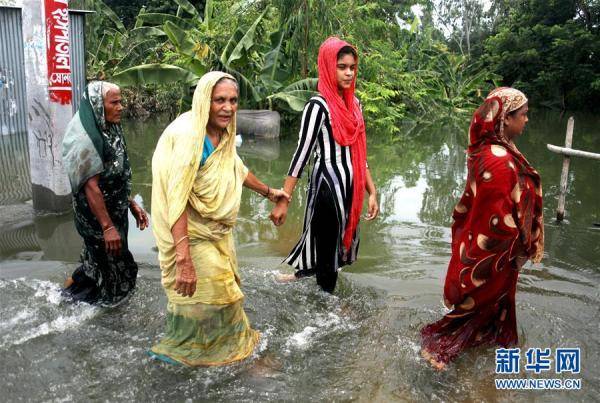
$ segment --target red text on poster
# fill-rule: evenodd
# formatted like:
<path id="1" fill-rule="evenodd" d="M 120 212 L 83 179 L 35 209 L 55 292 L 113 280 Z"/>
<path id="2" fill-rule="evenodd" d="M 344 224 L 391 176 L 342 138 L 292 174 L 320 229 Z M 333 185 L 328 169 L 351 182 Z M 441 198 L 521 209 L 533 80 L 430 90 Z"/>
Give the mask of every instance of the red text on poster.
<path id="1" fill-rule="evenodd" d="M 69 21 L 68 4 L 68 0 L 45 0 L 46 33 L 49 95 L 51 102 L 58 102 L 62 104 L 70 104 L 72 99 L 71 69 L 70 54 Z"/>

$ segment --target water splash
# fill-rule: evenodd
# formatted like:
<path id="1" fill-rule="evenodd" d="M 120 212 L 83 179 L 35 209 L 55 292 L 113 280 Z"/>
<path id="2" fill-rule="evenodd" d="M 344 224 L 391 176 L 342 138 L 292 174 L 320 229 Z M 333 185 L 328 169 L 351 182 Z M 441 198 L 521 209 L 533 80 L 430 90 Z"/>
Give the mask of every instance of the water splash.
<path id="1" fill-rule="evenodd" d="M 64 304 L 60 287 L 56 284 L 49 281 L 20 278 L 12 280 L 4 280 L 0 282 L 0 288 L 5 288 L 9 298 L 14 294 L 22 301 L 22 305 L 13 307 L 13 311 L 18 310 L 13 316 L 6 320 L 0 322 L 0 334 L 1 338 L 0 349 L 21 345 L 43 336 L 56 333 L 61 333 L 80 326 L 100 312 L 98 308 L 85 304 Z"/>
<path id="2" fill-rule="evenodd" d="M 305 350 L 318 340 L 334 332 L 341 332 L 356 329 L 357 325 L 342 317 L 337 312 L 329 312 L 327 313 L 320 313 L 315 315 L 315 318 L 310 325 L 305 326 L 302 330 L 291 335 L 287 340 L 285 344 L 285 351 L 289 354 L 293 348 Z"/>

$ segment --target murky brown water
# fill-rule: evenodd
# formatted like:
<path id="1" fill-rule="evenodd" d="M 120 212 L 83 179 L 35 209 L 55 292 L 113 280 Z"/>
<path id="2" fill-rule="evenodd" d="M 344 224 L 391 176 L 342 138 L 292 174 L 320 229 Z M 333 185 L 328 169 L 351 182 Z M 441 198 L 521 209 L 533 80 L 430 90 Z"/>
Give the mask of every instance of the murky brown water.
<path id="1" fill-rule="evenodd" d="M 546 150 L 545 143 L 563 144 L 566 121 L 555 115 L 532 112 L 529 127 L 517 144 L 543 177 L 545 192 L 546 255 L 542 264 L 522 270 L 517 297 L 517 311 L 521 350 L 531 347 L 581 347 L 582 371 L 582 391 L 497 391 L 494 385 L 495 356 L 493 348 L 480 348 L 464 354 L 444 373 L 434 373 L 419 359 L 418 328 L 442 316 L 441 291 L 450 249 L 450 214 L 464 187 L 466 128 L 441 124 L 405 130 L 407 136 L 392 142 L 383 134 L 369 132 L 369 163 L 381 197 L 381 216 L 375 223 L 363 223 L 359 261 L 343 271 L 335 297 L 319 292 L 313 280 L 282 286 L 273 281 L 276 272 L 290 270 L 279 264 L 298 238 L 305 199 L 303 190 L 297 192 L 286 225 L 275 229 L 268 220 L 269 203 L 257 195 L 245 190 L 236 234 L 247 312 L 253 325 L 266 336 L 253 359 L 224 368 L 196 369 L 175 368 L 149 360 L 144 354 L 163 332 L 165 304 L 151 231 L 130 230 L 130 248 L 141 265 L 138 290 L 129 303 L 113 310 L 66 304 L 59 299 L 59 285 L 76 264 L 80 243 L 69 216 L 33 218 L 21 207 L 12 207 L 11 224 L 0 229 L 0 400 L 191 400 L 244 400 L 507 401 L 597 401 L 600 394 L 600 226 L 600 192 L 597 183 L 600 161 L 572 159 L 566 222 L 558 226 L 553 220 L 562 158 Z M 133 169 L 136 199 L 149 207 L 152 151 L 165 122 L 127 122 L 126 131 Z M 280 142 L 245 141 L 240 152 L 247 165 L 264 181 L 277 186 L 284 177 L 296 141 L 291 135 Z M 574 148 L 600 152 L 600 119 L 576 116 Z M 25 197 L 13 178 L 0 184 L 4 202 L 18 203 Z M 15 167 L 12 175 L 18 179 L 21 171 Z M 256 364 L 265 361 L 270 370 Z M 562 377 L 551 373 L 539 377 Z M 5 150 L 8 139 L 0 139 Z"/>

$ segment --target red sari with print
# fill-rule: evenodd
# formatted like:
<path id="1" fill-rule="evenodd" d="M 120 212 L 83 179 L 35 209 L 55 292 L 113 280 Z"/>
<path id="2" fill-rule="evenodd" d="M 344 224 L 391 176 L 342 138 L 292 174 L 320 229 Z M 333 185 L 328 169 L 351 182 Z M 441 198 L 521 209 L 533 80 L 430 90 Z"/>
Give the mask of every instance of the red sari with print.
<path id="1" fill-rule="evenodd" d="M 470 145 L 468 151 L 468 174 L 466 188 L 453 213 L 454 223 L 452 227 L 452 255 L 447 272 L 444 289 L 444 303 L 451 311 L 440 320 L 421 329 L 422 346 L 439 362 L 448 363 L 466 348 L 484 344 L 497 344 L 504 347 L 516 344 L 518 340 L 515 309 L 515 296 L 518 274 L 521 267 L 528 259 L 538 263 L 543 253 L 542 191 L 540 177 L 514 145 L 497 132 L 503 115 L 503 98 L 491 97 L 475 112 L 470 129 Z"/>

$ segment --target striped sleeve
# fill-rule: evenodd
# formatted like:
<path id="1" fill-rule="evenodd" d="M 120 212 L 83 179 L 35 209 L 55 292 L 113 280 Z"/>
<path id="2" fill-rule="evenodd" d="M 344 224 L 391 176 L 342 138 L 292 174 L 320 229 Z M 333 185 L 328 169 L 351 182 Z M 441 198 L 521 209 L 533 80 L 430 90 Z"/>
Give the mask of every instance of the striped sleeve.
<path id="1" fill-rule="evenodd" d="M 288 172 L 288 176 L 299 178 L 301 175 L 312 154 L 324 117 L 324 108 L 320 102 L 311 100 L 306 105 L 304 109 L 300 128 L 298 144 L 290 165 Z"/>

